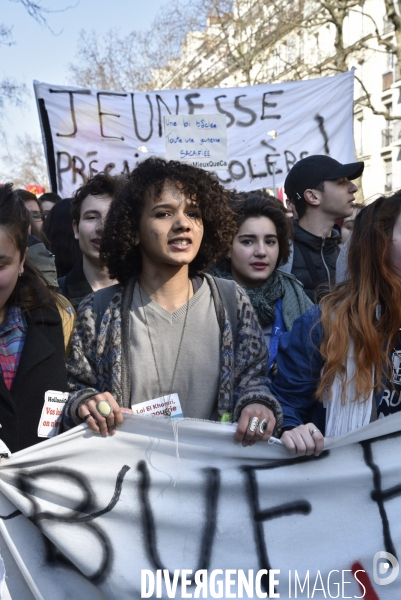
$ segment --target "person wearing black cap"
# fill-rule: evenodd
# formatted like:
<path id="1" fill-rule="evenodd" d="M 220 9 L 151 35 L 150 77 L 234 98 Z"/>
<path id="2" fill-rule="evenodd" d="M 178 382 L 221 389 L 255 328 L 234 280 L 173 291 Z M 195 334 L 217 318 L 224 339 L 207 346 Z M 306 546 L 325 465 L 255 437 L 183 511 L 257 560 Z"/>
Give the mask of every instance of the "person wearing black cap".
<path id="1" fill-rule="evenodd" d="M 284 186 L 285 192 L 289 200 L 295 207 L 300 220 L 294 222 L 294 246 L 291 271 L 303 284 L 306 293 L 312 301 L 317 302 L 330 291 L 335 282 L 335 266 L 339 252 L 340 234 L 332 228 L 337 220 L 351 216 L 355 199 L 354 195 L 358 188 L 352 181 L 361 176 L 364 168 L 364 162 L 342 164 L 327 155 L 311 155 L 297 162 L 288 173 Z"/>

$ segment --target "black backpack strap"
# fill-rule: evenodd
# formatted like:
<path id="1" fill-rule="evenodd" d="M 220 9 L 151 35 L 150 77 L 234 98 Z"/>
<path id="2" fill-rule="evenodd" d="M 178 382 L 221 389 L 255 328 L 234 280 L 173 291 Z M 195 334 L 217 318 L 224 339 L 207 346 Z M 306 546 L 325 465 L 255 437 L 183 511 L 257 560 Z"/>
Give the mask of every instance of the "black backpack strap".
<path id="1" fill-rule="evenodd" d="M 237 313 L 236 285 L 235 281 L 220 278 L 216 278 L 206 274 L 205 276 L 209 284 L 214 302 L 217 318 L 221 332 L 223 332 L 225 321 L 224 307 L 226 310 L 231 326 L 234 339 L 236 334 L 238 321 Z"/>
<path id="2" fill-rule="evenodd" d="M 93 300 L 93 310 L 95 317 L 95 325 L 96 335 L 98 335 L 100 328 L 101 322 L 105 312 L 111 300 L 116 293 L 120 289 L 120 284 L 114 284 L 114 285 L 101 289 L 95 292 Z"/>

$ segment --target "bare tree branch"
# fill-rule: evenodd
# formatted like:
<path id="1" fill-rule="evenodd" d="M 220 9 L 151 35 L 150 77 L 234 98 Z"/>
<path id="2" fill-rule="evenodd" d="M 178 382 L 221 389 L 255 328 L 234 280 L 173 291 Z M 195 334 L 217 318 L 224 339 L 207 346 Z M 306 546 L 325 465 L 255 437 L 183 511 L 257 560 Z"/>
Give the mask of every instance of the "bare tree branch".
<path id="1" fill-rule="evenodd" d="M 25 188 L 26 185 L 36 183 L 49 189 L 46 162 L 44 153 L 43 144 L 29 135 L 21 137 L 17 137 L 17 141 L 15 151 L 2 157 L 3 162 L 7 165 L 3 172 L 0 173 L 0 181 L 4 183 L 7 181 L 13 182 L 15 187 Z"/>
<path id="2" fill-rule="evenodd" d="M 64 12 L 69 9 L 74 8 L 79 4 L 79 0 L 77 0 L 75 4 L 66 6 L 62 8 L 56 9 L 50 9 L 45 6 L 43 6 L 41 0 L 35 2 L 31 0 L 8 0 L 14 3 L 18 3 L 22 5 L 26 10 L 30 16 L 34 19 L 42 26 L 47 28 L 54 34 L 53 30 L 50 26 L 48 20 L 48 15 L 50 14 Z"/>

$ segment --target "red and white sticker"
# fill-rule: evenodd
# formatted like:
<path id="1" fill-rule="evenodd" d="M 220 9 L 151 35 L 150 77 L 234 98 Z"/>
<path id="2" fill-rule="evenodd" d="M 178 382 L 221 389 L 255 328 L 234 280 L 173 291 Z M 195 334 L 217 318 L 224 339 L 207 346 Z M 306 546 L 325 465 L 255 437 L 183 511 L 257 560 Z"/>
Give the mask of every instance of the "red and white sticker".
<path id="1" fill-rule="evenodd" d="M 64 405 L 68 399 L 69 393 L 50 390 L 45 393 L 45 399 L 38 427 L 38 437 L 49 438 L 58 434 L 61 426 L 61 421 Z"/>

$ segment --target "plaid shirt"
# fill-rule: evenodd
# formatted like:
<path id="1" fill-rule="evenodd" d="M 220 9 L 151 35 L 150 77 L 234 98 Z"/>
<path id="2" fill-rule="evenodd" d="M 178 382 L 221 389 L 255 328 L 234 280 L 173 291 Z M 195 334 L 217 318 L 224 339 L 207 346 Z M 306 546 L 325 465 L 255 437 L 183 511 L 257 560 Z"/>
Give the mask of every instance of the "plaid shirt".
<path id="1" fill-rule="evenodd" d="M 27 323 L 25 318 L 22 313 L 20 307 L 9 307 L 6 319 L 0 327 L 0 364 L 3 378 L 8 390 L 12 389 L 12 385 L 15 378 L 26 337 L 27 329 Z"/>

